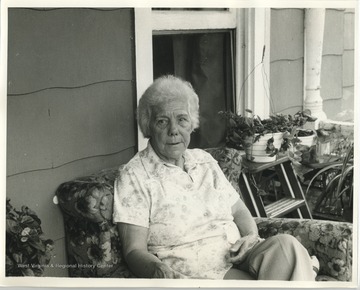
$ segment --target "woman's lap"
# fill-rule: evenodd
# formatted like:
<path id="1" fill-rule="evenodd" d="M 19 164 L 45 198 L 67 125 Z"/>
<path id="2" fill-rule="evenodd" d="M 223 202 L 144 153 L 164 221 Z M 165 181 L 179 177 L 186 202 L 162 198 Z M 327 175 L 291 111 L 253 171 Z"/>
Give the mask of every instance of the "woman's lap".
<path id="1" fill-rule="evenodd" d="M 312 280 L 312 268 L 310 265 L 310 257 L 307 252 L 307 251 L 295 237 L 285 234 L 280 234 L 269 238 L 256 245 L 249 251 L 245 261 L 236 267 L 255 278 L 252 279 L 271 280 Z"/>

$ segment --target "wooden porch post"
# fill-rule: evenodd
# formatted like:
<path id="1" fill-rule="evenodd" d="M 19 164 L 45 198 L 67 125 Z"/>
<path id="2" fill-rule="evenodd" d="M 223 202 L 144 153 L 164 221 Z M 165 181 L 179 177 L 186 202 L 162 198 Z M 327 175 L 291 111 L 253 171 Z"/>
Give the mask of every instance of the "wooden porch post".
<path id="1" fill-rule="evenodd" d="M 305 10 L 305 94 L 304 109 L 308 109 L 311 110 L 312 115 L 318 118 L 317 122 L 315 122 L 315 129 L 317 128 L 320 121 L 328 119 L 323 110 L 323 101 L 320 92 L 320 85 L 321 69 L 322 57 L 323 41 L 325 18 L 325 8 L 309 8 Z"/>

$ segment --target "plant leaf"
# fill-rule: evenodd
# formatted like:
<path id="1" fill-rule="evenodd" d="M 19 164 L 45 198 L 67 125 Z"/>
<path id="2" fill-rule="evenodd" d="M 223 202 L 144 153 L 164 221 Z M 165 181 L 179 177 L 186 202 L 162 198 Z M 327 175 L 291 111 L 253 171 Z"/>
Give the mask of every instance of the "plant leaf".
<path id="1" fill-rule="evenodd" d="M 32 269 L 28 268 L 22 268 L 21 270 L 25 277 L 26 276 L 35 276 L 35 275 Z"/>
<path id="2" fill-rule="evenodd" d="M 31 217 L 27 215 L 26 215 L 22 217 L 21 222 L 21 223 L 26 224 L 30 224 L 34 222 L 34 219 Z"/>
<path id="3" fill-rule="evenodd" d="M 306 190 L 305 196 L 306 195 L 307 195 L 312 184 L 317 177 L 328 170 L 333 168 L 337 168 L 343 165 L 340 163 L 334 163 L 336 164 L 332 164 L 325 167 L 320 170 L 314 175 L 310 181 Z"/>
<path id="4" fill-rule="evenodd" d="M 260 196 L 264 196 L 269 195 L 266 191 L 262 189 L 258 189 L 257 191 L 257 195 Z"/>
<path id="5" fill-rule="evenodd" d="M 43 252 L 45 252 L 45 246 L 39 238 L 37 239 L 29 239 L 28 241 L 31 246 Z"/>
<path id="6" fill-rule="evenodd" d="M 269 157 L 273 157 L 274 156 L 278 153 L 278 149 L 276 148 L 273 153 L 270 154 Z"/>
<path id="7" fill-rule="evenodd" d="M 237 125 L 237 123 L 231 118 L 230 117 L 229 122 L 230 127 L 236 127 Z"/>
<path id="8" fill-rule="evenodd" d="M 19 234 L 20 233 L 22 229 L 18 224 L 17 222 L 11 219 L 6 219 L 6 232 L 15 234 Z"/>
<path id="9" fill-rule="evenodd" d="M 351 172 L 352 172 L 352 171 L 354 167 L 355 166 L 351 165 L 350 166 L 346 168 L 341 171 L 340 179 L 338 183 L 336 194 L 338 196 L 340 193 L 341 189 L 343 186 L 346 176 Z"/>
<path id="10" fill-rule="evenodd" d="M 17 264 L 21 264 L 23 260 L 22 259 L 22 254 L 20 253 L 13 253 L 12 256 L 15 261 Z"/>

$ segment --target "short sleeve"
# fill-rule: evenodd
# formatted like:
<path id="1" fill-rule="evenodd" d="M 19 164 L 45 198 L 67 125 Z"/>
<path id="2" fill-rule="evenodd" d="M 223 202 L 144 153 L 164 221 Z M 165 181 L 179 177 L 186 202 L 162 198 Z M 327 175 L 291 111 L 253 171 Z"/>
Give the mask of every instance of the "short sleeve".
<path id="1" fill-rule="evenodd" d="M 225 175 L 224 177 L 226 180 L 227 185 L 228 183 L 228 189 L 225 194 L 227 195 L 229 206 L 232 207 L 240 198 L 239 194 L 234 188 L 231 184 L 226 178 Z"/>
<path id="2" fill-rule="evenodd" d="M 219 187 L 223 188 L 223 192 L 224 196 L 226 199 L 229 206 L 230 207 L 231 207 L 240 199 L 240 195 L 239 194 L 226 177 L 224 173 L 216 161 L 215 162 L 215 169 L 217 173 L 215 176 L 219 179 L 215 181 L 220 184 Z"/>
<path id="3" fill-rule="evenodd" d="M 149 228 L 149 215 L 150 209 L 149 200 L 146 189 L 143 183 L 139 177 L 137 177 L 133 170 L 130 168 L 125 167 L 124 169 L 120 171 L 119 177 L 115 180 L 114 189 L 114 199 L 113 222 L 116 223 L 120 222 L 125 223 L 136 225 Z"/>

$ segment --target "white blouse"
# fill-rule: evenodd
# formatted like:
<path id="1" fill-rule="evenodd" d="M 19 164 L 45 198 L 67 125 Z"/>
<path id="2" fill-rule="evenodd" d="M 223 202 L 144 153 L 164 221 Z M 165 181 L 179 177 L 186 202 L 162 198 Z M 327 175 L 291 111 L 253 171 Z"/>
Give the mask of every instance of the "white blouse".
<path id="1" fill-rule="evenodd" d="M 187 149 L 184 153 L 184 170 L 159 158 L 151 146 L 149 141 L 147 148 L 135 155 L 122 170 L 119 177 L 115 182 L 113 221 L 143 226 L 149 229 L 148 242 L 148 250 L 159 257 L 162 261 L 186 277 L 196 277 L 221 279 L 232 265 L 224 260 L 230 245 L 241 237 L 233 220 L 231 208 L 239 199 L 239 195 L 226 178 L 214 158 L 208 153 L 200 149 Z"/>

